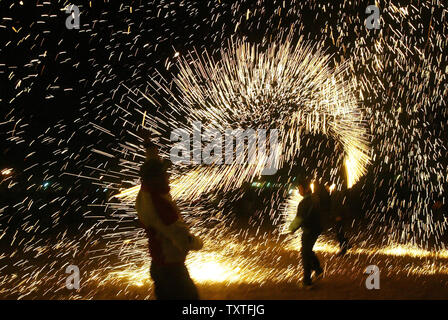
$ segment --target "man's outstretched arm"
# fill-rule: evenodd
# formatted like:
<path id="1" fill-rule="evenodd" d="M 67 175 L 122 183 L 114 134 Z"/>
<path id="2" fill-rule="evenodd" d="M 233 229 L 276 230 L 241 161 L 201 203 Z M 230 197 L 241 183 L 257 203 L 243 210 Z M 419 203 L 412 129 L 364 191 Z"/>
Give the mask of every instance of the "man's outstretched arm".
<path id="1" fill-rule="evenodd" d="M 292 233 L 294 232 L 301 227 L 302 227 L 304 221 L 304 217 L 309 216 L 310 212 L 312 208 L 312 203 L 311 205 L 309 199 L 303 199 L 299 204 L 297 210 L 297 212 L 296 216 L 288 228 L 288 231 Z"/>
<path id="2" fill-rule="evenodd" d="M 296 216 L 289 226 L 288 229 L 289 232 L 293 233 L 302 226 L 303 219 L 302 218 L 298 213 Z"/>

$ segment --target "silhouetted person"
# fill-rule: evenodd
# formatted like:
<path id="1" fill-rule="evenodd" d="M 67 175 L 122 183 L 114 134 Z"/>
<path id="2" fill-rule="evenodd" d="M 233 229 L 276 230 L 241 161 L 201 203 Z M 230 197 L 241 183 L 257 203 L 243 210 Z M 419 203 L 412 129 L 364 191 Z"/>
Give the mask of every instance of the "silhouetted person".
<path id="1" fill-rule="evenodd" d="M 302 234 L 301 243 L 302 241 L 301 252 L 302 262 L 304 271 L 303 284 L 305 288 L 310 288 L 312 284 L 311 274 L 314 270 L 316 279 L 320 278 L 323 272 L 318 259 L 313 250 L 314 245 L 323 229 L 322 226 L 323 211 L 324 209 L 320 202 L 318 193 L 313 194 L 310 185 L 310 180 L 299 177 L 298 182 L 298 189 L 300 194 L 303 198 L 298 206 L 297 215 L 289 227 L 289 232 L 295 232 L 297 229 L 302 228 Z"/>
<path id="2" fill-rule="evenodd" d="M 138 217 L 148 236 L 149 251 L 152 258 L 150 272 L 154 285 L 156 298 L 162 300 L 171 300 L 180 299 L 191 300 L 198 299 L 198 292 L 185 265 L 185 260 L 189 250 L 198 250 L 202 248 L 202 241 L 190 233 L 188 227 L 181 218 L 179 209 L 170 194 L 169 178 L 166 170 L 166 166 L 159 156 L 157 146 L 146 140 L 145 144 L 146 152 L 146 160 L 141 169 L 141 187 L 136 200 L 136 206 Z"/>
<path id="3" fill-rule="evenodd" d="M 341 256 L 345 254 L 349 248 L 348 238 L 346 237 L 345 230 L 345 225 L 350 215 L 349 211 L 345 203 L 346 199 L 346 195 L 343 191 L 329 190 L 331 189 L 329 185 L 325 185 L 325 190 L 329 197 L 331 205 L 327 228 L 335 226 L 334 227 L 337 239 L 339 244 L 340 250 L 337 256 Z"/>

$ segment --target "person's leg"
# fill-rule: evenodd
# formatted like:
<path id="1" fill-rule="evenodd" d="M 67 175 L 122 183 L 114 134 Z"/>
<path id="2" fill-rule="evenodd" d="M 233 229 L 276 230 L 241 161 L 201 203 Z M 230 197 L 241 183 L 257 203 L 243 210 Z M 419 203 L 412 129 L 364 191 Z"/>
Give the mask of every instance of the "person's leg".
<path id="1" fill-rule="evenodd" d="M 323 270 L 320 265 L 319 258 L 318 260 L 317 256 L 313 250 L 314 245 L 317 240 L 320 233 L 319 232 L 315 232 L 310 235 L 311 256 L 311 263 L 312 271 L 315 271 L 318 275 L 322 273 L 324 271 Z"/>
<path id="2" fill-rule="evenodd" d="M 158 300 L 198 300 L 199 298 L 197 289 L 189 274 L 188 270 L 184 264 L 177 264 L 175 265 L 167 265 L 159 267 L 157 266 L 151 268 L 151 275 L 154 281 L 154 287 L 156 296 Z"/>
<path id="3" fill-rule="evenodd" d="M 187 300 L 198 300 L 199 298 L 198 292 L 196 287 L 194 283 L 189 274 L 187 267 L 183 265 L 179 267 L 177 272 L 179 277 L 178 279 L 179 283 L 179 293 L 180 299 Z"/>
<path id="4" fill-rule="evenodd" d="M 314 244 L 312 240 L 312 233 L 304 228 L 302 235 L 302 239 L 301 240 L 302 244 L 301 251 L 302 262 L 304 275 L 303 277 L 303 281 L 304 285 L 311 285 L 311 274 L 313 266 L 312 267 L 313 261 L 313 255 L 312 248 Z"/>
<path id="5" fill-rule="evenodd" d="M 339 246 L 342 248 L 344 245 L 346 241 L 344 234 L 342 223 L 343 222 L 338 222 L 336 225 L 336 236 L 339 243 Z"/>
<path id="6" fill-rule="evenodd" d="M 154 284 L 154 290 L 155 296 L 157 300 L 169 300 L 170 298 L 170 294 L 169 290 L 170 286 L 169 280 L 169 274 L 167 277 L 166 272 L 166 271 L 163 266 L 152 263 L 151 262 L 150 270 L 150 274 Z"/>
<path id="7" fill-rule="evenodd" d="M 347 251 L 349 247 L 348 243 L 348 239 L 345 236 L 344 228 L 343 223 L 342 221 L 338 221 L 337 225 L 336 226 L 336 233 L 337 239 L 339 243 L 340 250 L 338 254 L 339 255 L 344 255 Z"/>
<path id="8" fill-rule="evenodd" d="M 312 255 L 312 270 L 318 272 L 316 273 L 321 273 L 323 271 L 320 265 L 320 264 L 319 260 L 313 250 Z"/>

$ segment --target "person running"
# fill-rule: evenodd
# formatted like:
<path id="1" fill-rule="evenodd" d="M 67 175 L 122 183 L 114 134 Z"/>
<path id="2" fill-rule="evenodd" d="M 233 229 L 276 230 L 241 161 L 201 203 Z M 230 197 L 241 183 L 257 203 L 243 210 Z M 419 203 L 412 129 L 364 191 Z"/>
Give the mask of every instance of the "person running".
<path id="1" fill-rule="evenodd" d="M 190 250 L 200 250 L 203 245 L 201 239 L 191 234 L 188 227 L 183 220 L 176 204 L 170 194 L 169 178 L 166 171 L 167 165 L 160 158 L 157 146 L 146 139 L 144 145 L 146 152 L 146 160 L 140 169 L 141 187 L 136 200 L 136 208 L 139 220 L 146 232 L 148 239 L 149 251 L 151 258 L 150 274 L 154 283 L 155 297 L 160 300 L 194 300 L 199 299 L 197 289 L 189 274 L 188 270 L 185 265 L 186 256 Z"/>

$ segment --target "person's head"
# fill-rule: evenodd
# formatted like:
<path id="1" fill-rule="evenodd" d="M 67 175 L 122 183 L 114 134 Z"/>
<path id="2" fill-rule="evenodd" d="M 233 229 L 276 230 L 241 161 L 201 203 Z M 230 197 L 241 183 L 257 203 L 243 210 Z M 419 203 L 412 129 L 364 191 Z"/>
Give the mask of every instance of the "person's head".
<path id="1" fill-rule="evenodd" d="M 299 193 L 302 197 L 307 195 L 312 192 L 310 184 L 311 184 L 311 180 L 305 177 L 298 177 L 297 181 L 298 189 Z"/>
<path id="2" fill-rule="evenodd" d="M 159 154 L 157 145 L 154 143 L 148 138 L 146 138 L 143 145 L 144 145 L 146 157 L 146 159 L 159 159 Z"/>
<path id="3" fill-rule="evenodd" d="M 331 182 L 327 182 L 326 184 L 325 182 L 325 187 L 326 191 L 330 194 L 335 190 L 336 186 L 336 184 Z"/>
<path id="4" fill-rule="evenodd" d="M 169 192 L 169 174 L 167 173 L 165 163 L 157 159 L 148 159 L 142 167 L 142 183 L 150 188 L 153 192 L 164 193 Z"/>

